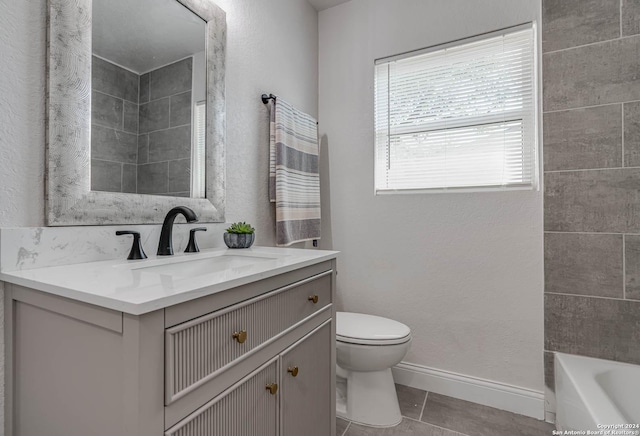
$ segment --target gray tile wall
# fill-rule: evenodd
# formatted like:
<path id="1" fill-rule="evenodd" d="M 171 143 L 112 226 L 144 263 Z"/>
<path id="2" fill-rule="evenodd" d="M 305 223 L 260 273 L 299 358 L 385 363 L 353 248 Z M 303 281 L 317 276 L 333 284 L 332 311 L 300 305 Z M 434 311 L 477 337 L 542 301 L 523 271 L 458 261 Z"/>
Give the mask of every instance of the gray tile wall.
<path id="1" fill-rule="evenodd" d="M 92 189 L 101 191 L 190 196 L 191 141 L 191 116 L 192 58 L 188 58 L 139 76 L 125 69 L 94 56 L 92 66 Z"/>
<path id="2" fill-rule="evenodd" d="M 92 86 L 91 181 L 92 190 L 137 193 L 136 183 L 138 143 L 138 109 L 139 75 L 99 58 L 92 56 Z"/>
<path id="3" fill-rule="evenodd" d="M 545 383 L 553 390 L 553 352 L 562 352 L 640 364 L 640 74 L 640 2 L 633 0 L 543 0 L 542 36 L 543 46 L 543 104 L 545 207 Z"/>
<path id="4" fill-rule="evenodd" d="M 139 122 L 137 155 L 138 171 L 137 178 L 138 192 L 145 194 L 167 194 L 179 196 L 188 196 L 190 188 L 191 148 L 191 116 L 192 58 L 188 58 L 145 74 L 140 77 L 139 102 Z"/>

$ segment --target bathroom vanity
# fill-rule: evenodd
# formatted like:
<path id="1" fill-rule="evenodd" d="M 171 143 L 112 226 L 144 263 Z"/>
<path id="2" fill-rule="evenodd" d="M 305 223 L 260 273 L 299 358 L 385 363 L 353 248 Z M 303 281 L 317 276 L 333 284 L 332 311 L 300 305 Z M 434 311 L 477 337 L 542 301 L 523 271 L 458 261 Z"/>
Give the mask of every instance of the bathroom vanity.
<path id="1" fill-rule="evenodd" d="M 0 279 L 5 281 L 7 435 L 22 436 L 46 435 L 209 436 L 258 435 L 263 436 L 335 436 L 335 307 L 335 252 L 257 247 L 245 250 L 214 250 L 139 261 L 108 261 L 1 273 Z"/>

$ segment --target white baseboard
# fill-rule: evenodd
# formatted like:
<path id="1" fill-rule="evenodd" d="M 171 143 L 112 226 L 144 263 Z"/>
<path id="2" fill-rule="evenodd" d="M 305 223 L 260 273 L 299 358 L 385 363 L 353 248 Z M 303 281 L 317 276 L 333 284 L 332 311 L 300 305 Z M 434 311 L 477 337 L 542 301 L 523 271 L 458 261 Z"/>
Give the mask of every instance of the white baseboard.
<path id="1" fill-rule="evenodd" d="M 396 383 L 480 404 L 542 420 L 545 419 L 544 393 L 523 388 L 499 383 L 491 381 L 408 363 L 402 362 L 391 369 Z"/>

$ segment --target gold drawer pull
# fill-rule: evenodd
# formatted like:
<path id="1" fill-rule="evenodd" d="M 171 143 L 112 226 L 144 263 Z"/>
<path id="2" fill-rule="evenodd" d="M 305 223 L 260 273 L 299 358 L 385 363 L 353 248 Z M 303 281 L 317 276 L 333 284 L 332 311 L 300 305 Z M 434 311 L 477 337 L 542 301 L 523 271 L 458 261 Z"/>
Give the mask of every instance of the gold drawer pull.
<path id="1" fill-rule="evenodd" d="M 317 304 L 319 300 L 319 299 L 318 295 L 314 295 L 308 297 L 308 300 L 311 301 L 315 304 Z"/>
<path id="2" fill-rule="evenodd" d="M 241 344 L 245 342 L 247 338 L 247 333 L 245 330 L 241 330 L 241 331 L 233 333 L 232 338 L 236 340 L 237 342 Z"/>
<path id="3" fill-rule="evenodd" d="M 287 372 L 291 374 L 294 378 L 295 377 L 298 375 L 299 370 L 297 366 L 293 366 L 295 367 L 289 367 L 287 370 Z"/>
<path id="4" fill-rule="evenodd" d="M 278 384 L 274 383 L 266 385 L 266 389 L 269 390 L 269 391 L 271 395 L 275 395 L 277 392 L 278 388 Z"/>

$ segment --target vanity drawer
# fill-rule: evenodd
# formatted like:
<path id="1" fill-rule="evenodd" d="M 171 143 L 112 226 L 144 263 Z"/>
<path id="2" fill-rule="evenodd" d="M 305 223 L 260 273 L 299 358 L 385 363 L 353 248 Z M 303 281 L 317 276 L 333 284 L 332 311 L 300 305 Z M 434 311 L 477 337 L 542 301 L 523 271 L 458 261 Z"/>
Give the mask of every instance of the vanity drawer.
<path id="1" fill-rule="evenodd" d="M 202 385 L 240 359 L 244 359 L 273 341 L 300 322 L 317 312 L 331 303 L 331 281 L 333 270 L 320 274 L 216 312 L 195 319 L 166 330 L 165 404 L 168 405 Z"/>
<path id="2" fill-rule="evenodd" d="M 277 359 L 272 359 L 218 396 L 192 413 L 174 426 L 165 432 L 165 436 L 218 436 L 247 435 L 276 436 L 278 432 L 278 410 L 279 396 L 277 391 L 278 387 L 278 365 Z M 266 386 L 274 386 L 275 383 L 275 392 L 265 389 Z"/>

